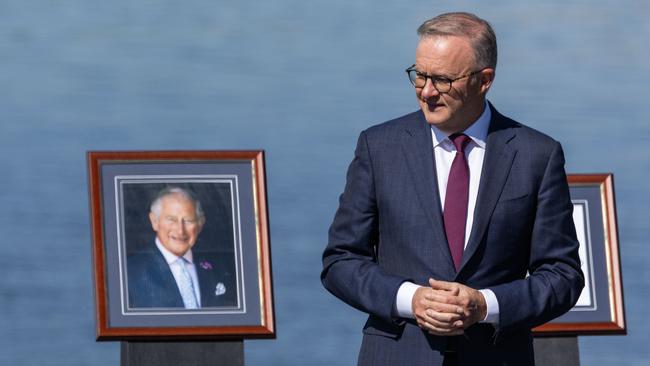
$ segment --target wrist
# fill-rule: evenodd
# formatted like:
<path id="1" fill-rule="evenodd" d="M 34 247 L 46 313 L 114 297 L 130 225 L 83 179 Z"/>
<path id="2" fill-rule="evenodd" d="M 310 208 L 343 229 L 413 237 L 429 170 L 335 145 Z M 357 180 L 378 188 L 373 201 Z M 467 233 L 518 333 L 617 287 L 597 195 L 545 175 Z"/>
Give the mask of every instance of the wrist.
<path id="1" fill-rule="evenodd" d="M 402 283 L 398 290 L 396 298 L 395 306 L 398 316 L 404 318 L 414 318 L 414 306 L 413 302 L 415 298 L 415 293 L 421 287 L 411 282 L 406 281 Z"/>
<path id="2" fill-rule="evenodd" d="M 489 323 L 495 325 L 499 323 L 499 304 L 495 294 L 492 290 L 488 289 L 482 289 L 478 291 L 480 292 L 486 305 L 486 312 L 484 318 L 482 318 L 481 322 Z"/>
<path id="3" fill-rule="evenodd" d="M 487 307 L 487 303 L 483 294 L 481 291 L 476 291 L 478 292 L 477 301 L 477 305 L 479 317 L 479 321 L 485 321 L 487 317 L 488 312 Z"/>

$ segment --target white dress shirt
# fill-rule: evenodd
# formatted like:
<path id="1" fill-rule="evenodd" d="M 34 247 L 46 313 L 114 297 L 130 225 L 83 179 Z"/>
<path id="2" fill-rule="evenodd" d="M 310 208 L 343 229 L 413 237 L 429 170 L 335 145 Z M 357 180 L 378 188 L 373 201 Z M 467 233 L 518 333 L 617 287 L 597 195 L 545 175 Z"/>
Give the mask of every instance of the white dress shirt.
<path id="1" fill-rule="evenodd" d="M 466 226 L 465 231 L 465 246 L 466 248 L 472 227 L 481 173 L 485 152 L 487 135 L 491 116 L 491 111 L 486 102 L 484 110 L 480 117 L 466 129 L 463 133 L 471 138 L 465 149 L 469 170 L 469 195 Z M 433 125 L 431 126 L 434 154 L 441 205 L 444 209 L 446 187 L 451 166 L 456 154 L 455 146 L 448 137 L 449 134 L 443 132 Z M 412 299 L 419 286 L 411 282 L 404 282 L 400 287 L 397 294 L 396 305 L 397 312 L 400 317 L 414 318 L 412 310 Z M 487 304 L 487 317 L 482 321 L 497 324 L 498 320 L 499 309 L 496 297 L 490 289 L 483 289 L 479 290 L 483 295 Z"/>
<path id="2" fill-rule="evenodd" d="M 183 275 L 182 270 L 179 266 L 180 265 L 177 261 L 179 257 L 165 248 L 157 237 L 155 241 L 157 247 L 164 257 L 171 270 L 177 286 L 180 290 L 180 279 Z M 194 292 L 197 302 L 198 307 L 201 308 L 201 298 L 197 273 L 196 268 L 193 262 L 193 256 L 190 248 L 182 257 L 187 261 L 186 268 L 190 275 L 192 282 Z"/>

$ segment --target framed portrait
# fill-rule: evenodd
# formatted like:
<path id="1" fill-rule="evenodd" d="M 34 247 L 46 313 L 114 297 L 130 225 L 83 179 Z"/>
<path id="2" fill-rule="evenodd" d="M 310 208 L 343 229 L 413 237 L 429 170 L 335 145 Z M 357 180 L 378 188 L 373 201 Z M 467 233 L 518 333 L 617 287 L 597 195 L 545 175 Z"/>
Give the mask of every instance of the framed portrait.
<path id="1" fill-rule="evenodd" d="M 92 151 L 87 153 L 93 256 L 97 340 L 217 339 L 273 338 L 275 334 L 264 160 L 262 151 Z"/>
<path id="2" fill-rule="evenodd" d="M 613 181 L 613 174 L 570 174 L 568 178 L 573 209 L 573 218 L 579 243 L 579 251 L 582 270 L 585 276 L 585 286 L 575 306 L 567 313 L 533 330 L 535 336 L 564 335 L 612 334 L 626 334 L 622 283 Z"/>

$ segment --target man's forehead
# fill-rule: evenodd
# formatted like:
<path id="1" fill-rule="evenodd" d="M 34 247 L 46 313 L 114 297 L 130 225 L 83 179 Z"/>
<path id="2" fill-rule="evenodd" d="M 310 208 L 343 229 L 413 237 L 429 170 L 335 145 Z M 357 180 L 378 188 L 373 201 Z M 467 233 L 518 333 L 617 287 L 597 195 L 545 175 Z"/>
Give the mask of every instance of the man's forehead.
<path id="1" fill-rule="evenodd" d="M 176 192 L 177 193 L 171 193 L 163 197 L 162 200 L 163 205 L 176 203 L 187 204 L 191 205 L 194 209 L 194 203 L 191 199 L 184 195 Z"/>
<path id="2" fill-rule="evenodd" d="M 474 54 L 469 39 L 463 37 L 453 36 L 425 36 L 420 39 L 416 49 L 416 65 L 420 71 L 434 71 L 426 69 L 448 69 L 453 72 L 456 68 L 471 67 L 474 62 Z"/>
<path id="3" fill-rule="evenodd" d="M 416 55 L 419 53 L 429 53 L 433 50 L 443 53 L 468 52 L 473 52 L 471 41 L 469 38 L 465 37 L 449 35 L 450 36 L 443 36 L 437 35 L 435 36 L 424 36 L 420 38 L 416 47 Z"/>

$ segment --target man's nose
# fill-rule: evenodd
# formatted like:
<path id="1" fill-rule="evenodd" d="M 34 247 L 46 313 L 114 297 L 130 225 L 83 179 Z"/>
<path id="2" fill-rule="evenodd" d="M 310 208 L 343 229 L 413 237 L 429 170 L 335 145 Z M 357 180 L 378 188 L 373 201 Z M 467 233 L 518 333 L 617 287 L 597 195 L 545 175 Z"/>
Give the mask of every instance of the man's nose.
<path id="1" fill-rule="evenodd" d="M 187 226 L 186 222 L 185 224 L 182 220 L 180 221 L 174 225 L 173 229 L 176 234 L 180 235 L 184 235 L 187 231 Z"/>
<path id="2" fill-rule="evenodd" d="M 434 86 L 434 85 L 433 81 L 429 78 L 427 78 L 421 92 L 421 95 L 423 99 L 429 99 L 429 98 L 438 96 L 440 94 Z"/>

